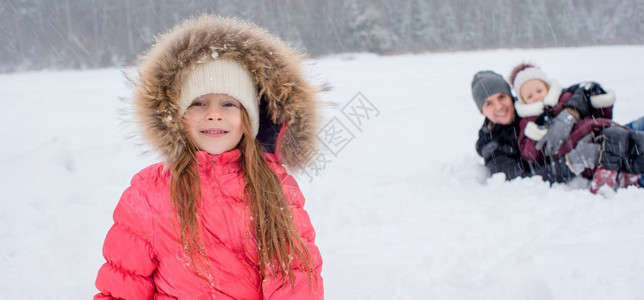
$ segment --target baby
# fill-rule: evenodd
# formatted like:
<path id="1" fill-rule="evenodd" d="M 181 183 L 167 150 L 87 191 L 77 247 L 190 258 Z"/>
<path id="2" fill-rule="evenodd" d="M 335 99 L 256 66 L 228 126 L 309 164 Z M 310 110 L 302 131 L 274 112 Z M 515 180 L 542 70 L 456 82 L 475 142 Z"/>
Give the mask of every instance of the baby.
<path id="1" fill-rule="evenodd" d="M 571 171 L 577 174 L 592 173 L 591 192 L 596 193 L 602 185 L 606 185 L 615 188 L 636 184 L 643 170 L 639 168 L 639 161 L 644 159 L 639 155 L 632 156 L 640 142 L 644 143 L 644 137 L 621 126 L 612 121 L 612 107 L 615 101 L 614 92 L 604 90 L 597 82 L 584 82 L 562 89 L 558 82 L 548 78 L 542 70 L 530 64 L 521 64 L 513 69 L 509 79 L 518 97 L 515 107 L 520 120 L 519 146 L 523 158 L 530 162 L 541 162 L 547 159 L 555 160 L 564 157 Z"/>

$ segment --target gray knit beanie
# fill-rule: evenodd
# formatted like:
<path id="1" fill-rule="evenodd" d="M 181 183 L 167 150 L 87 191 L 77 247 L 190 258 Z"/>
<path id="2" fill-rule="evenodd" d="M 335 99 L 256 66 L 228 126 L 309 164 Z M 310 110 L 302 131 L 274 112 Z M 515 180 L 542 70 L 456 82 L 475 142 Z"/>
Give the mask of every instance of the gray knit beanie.
<path id="1" fill-rule="evenodd" d="M 480 71 L 474 75 L 472 83 L 472 95 L 477 106 L 480 112 L 482 111 L 482 107 L 485 100 L 492 95 L 499 93 L 503 93 L 512 96 L 511 89 L 508 83 L 504 80 L 502 76 L 494 72 L 490 71 Z"/>

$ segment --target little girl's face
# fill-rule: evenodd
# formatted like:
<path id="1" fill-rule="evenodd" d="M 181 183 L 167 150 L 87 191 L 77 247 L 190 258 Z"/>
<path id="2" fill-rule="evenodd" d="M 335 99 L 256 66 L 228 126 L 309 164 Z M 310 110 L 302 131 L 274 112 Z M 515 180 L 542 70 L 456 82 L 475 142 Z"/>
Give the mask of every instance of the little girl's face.
<path id="1" fill-rule="evenodd" d="M 213 154 L 220 154 L 234 149 L 238 144 L 241 139 L 243 132 L 241 117 L 241 104 L 237 99 L 225 94 L 207 94 L 194 99 L 184 114 L 184 124 L 190 141 L 194 143 L 199 150 L 203 150 Z"/>
<path id="2" fill-rule="evenodd" d="M 525 82 L 520 88 L 520 96 L 524 103 L 530 104 L 543 101 L 548 92 L 548 87 L 544 81 L 537 79 L 532 79 Z"/>

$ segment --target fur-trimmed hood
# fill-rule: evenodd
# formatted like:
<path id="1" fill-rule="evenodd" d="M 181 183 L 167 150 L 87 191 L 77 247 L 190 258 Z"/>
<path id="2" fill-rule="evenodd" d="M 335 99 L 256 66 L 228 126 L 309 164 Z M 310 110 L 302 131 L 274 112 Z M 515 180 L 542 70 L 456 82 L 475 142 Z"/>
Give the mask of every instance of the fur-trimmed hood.
<path id="1" fill-rule="evenodd" d="M 319 125 L 319 101 L 316 94 L 322 91 L 322 87 L 311 85 L 301 68 L 304 57 L 278 38 L 253 24 L 233 19 L 204 15 L 183 22 L 158 37 L 155 45 L 141 57 L 142 62 L 138 67 L 138 78 L 134 79 L 135 89 L 134 96 L 135 112 L 144 137 L 154 149 L 160 152 L 168 162 L 173 162 L 187 146 L 188 141 L 185 134 L 179 106 L 180 89 L 183 81 L 194 65 L 205 56 L 235 60 L 250 71 L 259 92 L 260 104 L 260 127 L 257 137 L 266 152 L 275 153 L 280 162 L 292 169 L 300 169 L 306 166 L 317 149 L 316 135 Z"/>

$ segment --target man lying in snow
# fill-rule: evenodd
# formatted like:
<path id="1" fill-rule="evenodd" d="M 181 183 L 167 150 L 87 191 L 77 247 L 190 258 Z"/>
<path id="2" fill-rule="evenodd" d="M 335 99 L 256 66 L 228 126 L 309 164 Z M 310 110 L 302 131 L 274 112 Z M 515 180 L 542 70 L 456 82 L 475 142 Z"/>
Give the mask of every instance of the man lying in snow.
<path id="1" fill-rule="evenodd" d="M 519 177 L 528 177 L 539 174 L 545 180 L 552 182 L 567 182 L 576 176 L 567 167 L 564 160 L 531 164 L 522 159 L 518 144 L 519 128 L 519 119 L 516 114 L 514 106 L 514 99 L 509 85 L 502 76 L 491 71 L 481 71 L 475 74 L 472 83 L 472 95 L 479 110 L 485 118 L 484 122 L 479 132 L 479 138 L 476 144 L 476 148 L 479 155 L 484 158 L 485 164 L 492 174 L 500 172 L 506 174 L 506 181 Z"/>
<path id="2" fill-rule="evenodd" d="M 516 113 L 514 104 L 515 100 L 512 94 L 510 86 L 501 75 L 491 71 L 481 71 L 475 74 L 472 83 L 472 94 L 475 102 L 481 113 L 485 118 L 484 122 L 479 132 L 479 138 L 476 144 L 476 148 L 479 155 L 484 158 L 484 163 L 491 173 L 504 173 L 507 181 L 519 177 L 530 177 L 536 175 L 542 176 L 544 181 L 555 182 L 567 182 L 576 176 L 567 165 L 564 157 L 555 160 L 549 159 L 539 163 L 529 163 L 522 158 L 518 142 L 520 132 L 519 125 L 519 119 Z M 644 122 L 644 117 L 626 125 L 637 130 L 641 130 Z M 641 179 L 640 185 L 644 184 Z"/>

